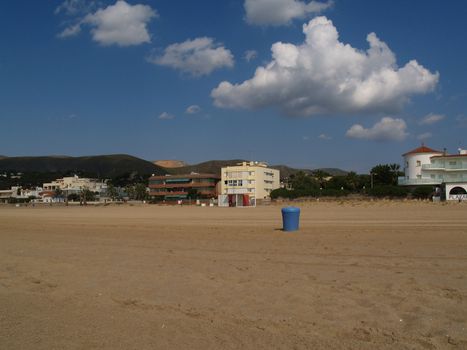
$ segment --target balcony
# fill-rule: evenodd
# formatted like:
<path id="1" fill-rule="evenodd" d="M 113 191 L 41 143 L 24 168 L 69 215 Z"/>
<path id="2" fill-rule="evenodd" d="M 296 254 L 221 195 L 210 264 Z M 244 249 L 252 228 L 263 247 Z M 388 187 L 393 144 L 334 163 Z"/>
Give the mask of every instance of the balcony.
<path id="1" fill-rule="evenodd" d="M 444 182 L 440 179 L 423 178 L 411 179 L 407 179 L 404 177 L 398 177 L 398 185 L 403 186 L 409 186 L 430 185 L 438 185 Z"/>
<path id="2" fill-rule="evenodd" d="M 458 164 L 439 164 L 436 163 L 432 164 L 423 164 L 422 166 L 422 170 L 435 170 L 448 171 L 453 170 L 451 171 L 456 171 L 462 170 L 467 171 L 467 167 L 463 164 L 462 163 Z"/>
<path id="3" fill-rule="evenodd" d="M 444 174 L 443 177 L 443 182 L 454 183 L 456 183 L 467 182 L 467 174 Z"/>

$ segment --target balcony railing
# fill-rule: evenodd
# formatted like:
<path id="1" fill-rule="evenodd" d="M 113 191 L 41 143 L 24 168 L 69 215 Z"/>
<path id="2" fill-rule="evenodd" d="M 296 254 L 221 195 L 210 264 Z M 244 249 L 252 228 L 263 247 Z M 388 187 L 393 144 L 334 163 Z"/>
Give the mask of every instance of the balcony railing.
<path id="1" fill-rule="evenodd" d="M 398 177 L 398 185 L 404 186 L 408 186 L 412 185 L 416 186 L 417 185 L 437 185 L 442 183 L 442 180 L 438 179 L 424 178 L 411 179 L 407 179 L 404 177 Z"/>
<path id="2" fill-rule="evenodd" d="M 404 177 L 398 177 L 398 185 L 406 186 L 413 185 L 436 185 L 444 183 L 462 183 L 467 182 L 467 174 L 453 174 L 443 174 L 441 178 L 432 179 L 432 178 L 408 179 Z"/>
<path id="3" fill-rule="evenodd" d="M 457 174 L 457 177 L 456 174 L 443 174 L 443 182 L 467 182 L 467 174 Z"/>
<path id="4" fill-rule="evenodd" d="M 463 164 L 464 163 L 451 164 L 447 163 L 443 164 L 434 163 L 432 164 L 423 164 L 422 167 L 423 170 L 448 170 L 446 171 L 453 170 L 463 170 L 467 171 L 467 165 Z"/>

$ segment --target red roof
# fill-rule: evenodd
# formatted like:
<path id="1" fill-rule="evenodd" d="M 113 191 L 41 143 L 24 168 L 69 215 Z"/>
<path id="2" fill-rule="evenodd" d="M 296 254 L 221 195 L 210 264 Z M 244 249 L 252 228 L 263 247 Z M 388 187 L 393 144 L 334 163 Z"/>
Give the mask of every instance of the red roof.
<path id="1" fill-rule="evenodd" d="M 409 155 L 411 154 L 428 153 L 438 153 L 442 154 L 443 152 L 435 150 L 425 146 L 422 143 L 422 146 L 412 150 L 402 155 L 403 156 Z"/>

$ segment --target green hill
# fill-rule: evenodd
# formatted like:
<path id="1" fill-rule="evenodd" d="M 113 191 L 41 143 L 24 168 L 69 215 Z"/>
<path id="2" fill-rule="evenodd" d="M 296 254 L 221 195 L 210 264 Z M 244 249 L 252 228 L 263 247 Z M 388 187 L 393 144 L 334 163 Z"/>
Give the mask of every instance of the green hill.
<path id="1" fill-rule="evenodd" d="M 162 175 L 168 172 L 164 169 L 148 161 L 128 155 L 100 155 L 98 156 L 70 157 L 66 156 L 17 157 L 11 157 L 0 159 L 0 171 L 11 171 L 27 173 L 27 172 L 44 173 L 73 173 L 71 172 L 90 174 L 102 178 L 112 178 L 124 175 L 130 173 L 135 173 L 147 175 L 155 174 Z"/>

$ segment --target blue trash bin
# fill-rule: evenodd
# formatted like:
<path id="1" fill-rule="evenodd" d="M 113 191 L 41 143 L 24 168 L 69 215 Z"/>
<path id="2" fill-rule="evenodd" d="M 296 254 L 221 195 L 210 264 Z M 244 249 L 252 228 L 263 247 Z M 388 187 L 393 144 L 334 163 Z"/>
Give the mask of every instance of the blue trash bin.
<path id="1" fill-rule="evenodd" d="M 295 231 L 299 229 L 299 224 L 300 208 L 294 207 L 286 207 L 282 209 L 283 227 L 283 231 Z"/>

